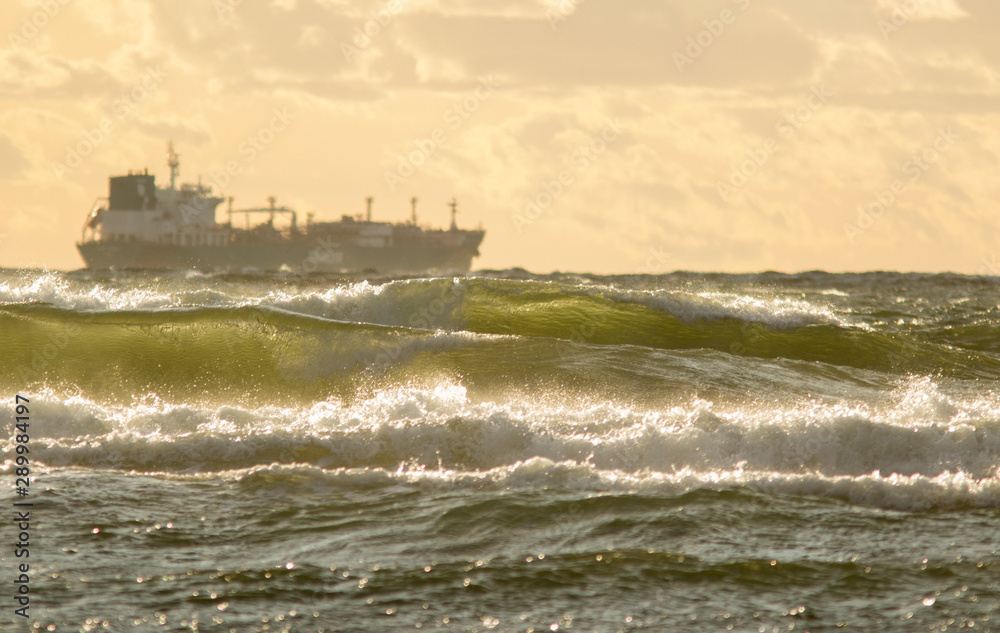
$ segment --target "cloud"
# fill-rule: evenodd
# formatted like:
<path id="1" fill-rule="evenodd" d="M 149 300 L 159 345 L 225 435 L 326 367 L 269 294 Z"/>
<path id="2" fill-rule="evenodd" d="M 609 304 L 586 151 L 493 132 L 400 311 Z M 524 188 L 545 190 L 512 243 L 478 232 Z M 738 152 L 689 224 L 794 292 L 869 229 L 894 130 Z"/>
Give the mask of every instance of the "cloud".
<path id="1" fill-rule="evenodd" d="M 932 266 L 974 270 L 995 247 L 996 223 L 988 211 L 1000 193 L 994 174 L 1000 159 L 1000 96 L 995 69 L 1000 66 L 1000 4 L 992 0 L 847 0 L 812 3 L 795 0 L 511 0 L 275 0 L 263 3 L 235 0 L 75 0 L 21 49 L 0 48 L 0 176 L 23 208 L 67 209 L 39 231 L 78 226 L 79 198 L 104 189 L 106 176 L 145 162 L 156 165 L 168 137 L 178 142 L 188 174 L 207 173 L 240 153 L 235 149 L 278 107 L 295 106 L 296 123 L 231 185 L 239 195 L 256 199 L 275 193 L 332 218 L 372 193 L 388 199 L 379 208 L 408 209 L 406 200 L 417 194 L 422 208 L 445 217 L 443 201 L 460 195 L 464 220 L 485 222 L 484 266 L 631 269 L 652 246 L 673 252 L 676 267 L 693 269 L 910 268 Z M 51 166 L 153 67 L 162 66 L 167 77 L 66 181 L 54 182 Z M 950 126 L 962 137 L 873 224 L 852 243 L 843 230 L 937 133 Z M 566 167 L 608 119 L 621 119 L 626 132 L 519 235 L 510 218 Z M 448 138 L 395 193 L 387 191 L 383 175 L 437 127 L 445 127 Z M 455 129 L 442 117 L 489 75 L 503 85 Z M 0 26 L 13 31 L 37 6 L 23 2 Z M 727 200 L 718 189 L 748 164 L 752 172 Z M 819 108 L 807 105 L 816 88 L 832 94 Z M 770 139 L 777 149 L 760 153 Z"/>
<path id="2" fill-rule="evenodd" d="M 74 60 L 54 55 L 41 56 L 28 51 L 16 51 L 5 48 L 0 54 L 0 98 L 65 99 L 109 95 L 121 90 L 125 87 L 105 66 L 93 60 Z"/>

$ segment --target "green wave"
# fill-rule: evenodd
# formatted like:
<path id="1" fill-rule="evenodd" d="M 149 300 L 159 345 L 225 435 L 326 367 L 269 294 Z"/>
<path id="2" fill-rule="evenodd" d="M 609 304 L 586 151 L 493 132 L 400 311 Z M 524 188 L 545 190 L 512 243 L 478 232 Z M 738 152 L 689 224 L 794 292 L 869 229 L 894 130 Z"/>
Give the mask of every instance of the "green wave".
<path id="1" fill-rule="evenodd" d="M 1000 354 L 1000 323 L 995 324 L 982 322 L 968 324 L 950 325 L 943 327 L 936 327 L 920 334 L 923 339 L 945 345 L 960 347 L 973 351 Z"/>
<path id="2" fill-rule="evenodd" d="M 460 377 L 464 383 L 486 390 L 529 384 L 555 390 L 592 385 L 596 380 L 629 376 L 652 388 L 657 382 L 663 353 L 675 350 L 713 350 L 727 357 L 784 359 L 905 376 L 935 374 L 965 378 L 1000 378 L 1000 359 L 989 342 L 988 328 L 973 333 L 985 340 L 980 349 L 963 349 L 949 341 L 914 332 L 881 332 L 827 323 L 779 326 L 727 316 L 715 306 L 694 306 L 710 316 L 682 315 L 629 298 L 611 298 L 606 291 L 573 289 L 540 282 L 516 285 L 506 280 L 423 281 L 397 288 L 384 305 L 411 309 L 419 318 L 396 318 L 402 325 L 389 326 L 330 319 L 269 307 L 210 307 L 85 312 L 38 304 L 0 305 L 0 383 L 8 390 L 47 385 L 127 400 L 149 392 L 209 402 L 236 395 L 239 400 L 257 403 L 324 399 L 335 396 L 348 401 L 379 386 Z M 430 306 L 422 317 L 416 306 Z M 433 298 L 443 297 L 437 310 Z"/>
<path id="3" fill-rule="evenodd" d="M 205 308 L 152 311 L 79 312 L 34 305 L 12 305 L 0 307 L 0 352 L 6 361 L 0 369 L 0 382 L 16 390 L 45 384 L 130 400 L 134 394 L 153 392 L 206 401 L 229 394 L 259 402 L 293 397 L 322 399 L 339 391 L 356 387 L 351 381 L 337 379 L 351 374 L 364 360 L 358 354 L 390 346 L 402 333 L 396 328 L 338 322 L 263 308 Z"/>
<path id="4" fill-rule="evenodd" d="M 815 323 L 789 327 L 776 327 L 762 322 L 726 316 L 721 309 L 711 316 L 682 319 L 670 312 L 632 300 L 614 300 L 602 294 L 561 292 L 556 288 L 539 288 L 523 292 L 494 292 L 507 284 L 488 283 L 475 285 L 465 294 L 465 328 L 474 332 L 540 337 L 600 345 L 627 345 L 669 349 L 711 349 L 732 354 L 772 359 L 784 358 L 902 374 L 940 373 L 958 377 L 1000 377 L 1000 357 L 994 354 L 995 346 L 969 345 L 971 350 L 958 348 L 955 338 L 938 340 L 906 332 L 881 332 L 832 324 Z"/>

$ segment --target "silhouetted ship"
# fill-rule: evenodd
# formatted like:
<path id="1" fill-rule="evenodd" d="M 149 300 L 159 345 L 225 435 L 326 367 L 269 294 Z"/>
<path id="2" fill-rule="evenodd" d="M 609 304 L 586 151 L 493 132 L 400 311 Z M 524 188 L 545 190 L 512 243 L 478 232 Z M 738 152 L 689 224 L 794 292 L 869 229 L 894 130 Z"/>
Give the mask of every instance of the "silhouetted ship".
<path id="1" fill-rule="evenodd" d="M 98 198 L 88 216 L 77 248 L 89 269 L 118 268 L 291 271 L 308 272 L 375 271 L 386 273 L 467 272 L 486 233 L 482 230 L 458 230 L 455 221 L 457 202 L 450 202 L 452 217 L 450 230 L 424 229 L 416 223 L 416 198 L 412 199 L 412 218 L 408 223 L 374 222 L 371 218 L 372 198 L 368 198 L 366 216 L 342 216 L 340 221 L 314 222 L 310 213 L 304 229 L 298 226 L 296 211 L 276 206 L 274 197 L 268 199 L 269 207 L 234 210 L 229 197 L 226 223 L 216 222 L 217 207 L 227 200 L 212 195 L 211 188 L 199 184 L 176 185 L 180 159 L 169 144 L 170 188 L 158 188 L 148 170 L 110 178 L 108 198 Z M 245 215 L 245 229 L 233 225 L 233 215 Z M 251 226 L 251 215 L 267 215 L 265 222 Z M 275 226 L 276 215 L 286 219 L 281 228 Z"/>

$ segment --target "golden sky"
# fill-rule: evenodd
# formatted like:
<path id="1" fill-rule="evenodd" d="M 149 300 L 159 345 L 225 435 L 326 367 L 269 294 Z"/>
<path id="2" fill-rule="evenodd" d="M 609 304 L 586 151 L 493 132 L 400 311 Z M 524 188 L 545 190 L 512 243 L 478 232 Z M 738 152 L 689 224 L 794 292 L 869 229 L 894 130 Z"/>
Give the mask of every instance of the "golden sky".
<path id="1" fill-rule="evenodd" d="M 4 0 L 0 19 L 0 266 L 82 267 L 73 244 L 95 197 L 107 195 L 107 176 L 147 167 L 166 183 L 165 145 L 172 138 L 181 157 L 181 181 L 202 181 L 241 206 L 263 206 L 269 194 L 300 212 L 330 219 L 364 210 L 364 197 L 373 195 L 375 219 L 405 220 L 416 195 L 421 223 L 447 226 L 451 196 L 459 199 L 459 226 L 483 226 L 488 232 L 474 267 L 601 272 L 866 270 L 941 271 L 1000 274 L 1000 177 L 999 1 L 985 0 L 384 0 Z"/>

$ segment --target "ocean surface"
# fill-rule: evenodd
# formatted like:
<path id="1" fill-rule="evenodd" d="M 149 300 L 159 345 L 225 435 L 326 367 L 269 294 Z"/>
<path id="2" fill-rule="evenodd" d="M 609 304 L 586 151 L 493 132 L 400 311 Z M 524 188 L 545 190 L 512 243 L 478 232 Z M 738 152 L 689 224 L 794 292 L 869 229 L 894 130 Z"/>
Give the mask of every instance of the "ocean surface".
<path id="1" fill-rule="evenodd" d="M 0 270 L 0 396 L 4 400 L 3 469 L 0 628 L 57 631 L 665 631 L 1000 631 L 1000 278 L 907 274 L 670 274 L 657 276 L 535 275 L 518 270 L 423 278 L 62 272 Z M 16 527 L 11 503 L 31 501 L 30 620 L 14 616 Z M 29 398 L 31 482 L 27 497 L 15 494 L 14 395 Z"/>

